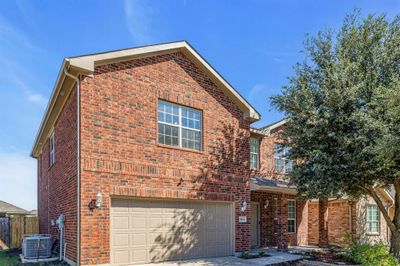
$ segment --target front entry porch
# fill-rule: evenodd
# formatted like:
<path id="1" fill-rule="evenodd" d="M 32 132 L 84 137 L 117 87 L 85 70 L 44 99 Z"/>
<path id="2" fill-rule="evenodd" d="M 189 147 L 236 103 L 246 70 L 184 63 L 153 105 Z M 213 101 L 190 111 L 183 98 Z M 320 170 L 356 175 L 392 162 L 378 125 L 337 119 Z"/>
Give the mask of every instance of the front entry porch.
<path id="1" fill-rule="evenodd" d="M 338 226 L 328 221 L 328 208 L 343 208 L 342 205 L 336 207 L 338 203 L 333 203 L 326 200 L 307 201 L 296 198 L 297 193 L 296 188 L 281 180 L 275 180 L 258 177 L 252 177 L 250 185 L 251 193 L 251 240 L 252 248 L 275 247 L 279 250 L 287 250 L 289 246 L 308 246 L 310 245 L 324 247 L 333 244 L 338 245 L 340 238 L 346 234 L 343 225 Z M 347 223 L 348 218 L 345 218 Z"/>

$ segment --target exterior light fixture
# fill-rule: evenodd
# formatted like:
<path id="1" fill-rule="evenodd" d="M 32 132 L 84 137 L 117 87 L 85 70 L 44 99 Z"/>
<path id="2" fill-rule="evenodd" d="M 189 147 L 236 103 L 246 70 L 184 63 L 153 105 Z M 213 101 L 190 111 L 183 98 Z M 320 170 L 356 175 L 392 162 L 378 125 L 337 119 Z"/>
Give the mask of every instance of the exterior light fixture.
<path id="1" fill-rule="evenodd" d="M 245 199 L 242 203 L 241 210 L 243 212 L 247 209 L 248 205 L 248 204 Z"/>
<path id="2" fill-rule="evenodd" d="M 100 192 L 99 192 L 96 197 L 96 207 L 99 208 L 101 207 L 102 200 L 102 196 Z"/>
<path id="3" fill-rule="evenodd" d="M 268 198 L 265 202 L 264 206 L 265 210 L 269 205 L 269 201 Z"/>

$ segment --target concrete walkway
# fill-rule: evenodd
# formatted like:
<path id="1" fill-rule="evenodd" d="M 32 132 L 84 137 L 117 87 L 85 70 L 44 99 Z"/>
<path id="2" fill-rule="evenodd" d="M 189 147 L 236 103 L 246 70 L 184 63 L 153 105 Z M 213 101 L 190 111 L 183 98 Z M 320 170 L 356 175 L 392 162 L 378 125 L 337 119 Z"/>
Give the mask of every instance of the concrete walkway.
<path id="1" fill-rule="evenodd" d="M 165 262 L 157 263 L 143 264 L 142 266 L 177 266 L 219 266 L 217 265 L 226 266 L 244 266 L 248 265 L 253 266 L 261 266 L 274 265 L 280 263 L 296 261 L 300 260 L 303 256 L 288 253 L 284 252 L 279 252 L 274 249 L 261 249 L 267 254 L 271 256 L 253 259 L 242 259 L 234 256 L 226 257 L 207 258 L 199 259 L 185 260 Z"/>

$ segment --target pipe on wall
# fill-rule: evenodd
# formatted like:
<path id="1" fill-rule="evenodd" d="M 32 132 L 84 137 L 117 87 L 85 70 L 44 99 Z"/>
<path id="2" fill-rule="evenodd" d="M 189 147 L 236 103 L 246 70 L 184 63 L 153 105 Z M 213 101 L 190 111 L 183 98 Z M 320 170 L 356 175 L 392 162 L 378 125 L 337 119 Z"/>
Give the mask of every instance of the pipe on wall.
<path id="1" fill-rule="evenodd" d="M 64 68 L 64 74 L 69 77 L 75 80 L 76 84 L 77 94 L 77 265 L 79 266 L 80 264 L 80 80 L 78 75 L 78 77 L 71 74 L 70 74 L 66 68 Z"/>

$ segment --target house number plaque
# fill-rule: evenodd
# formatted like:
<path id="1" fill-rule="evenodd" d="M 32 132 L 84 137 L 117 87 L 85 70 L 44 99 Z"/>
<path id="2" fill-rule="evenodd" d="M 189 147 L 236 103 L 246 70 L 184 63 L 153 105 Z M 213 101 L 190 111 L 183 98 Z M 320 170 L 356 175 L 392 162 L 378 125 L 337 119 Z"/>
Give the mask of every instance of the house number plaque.
<path id="1" fill-rule="evenodd" d="M 247 223 L 247 216 L 239 216 L 239 223 Z"/>

